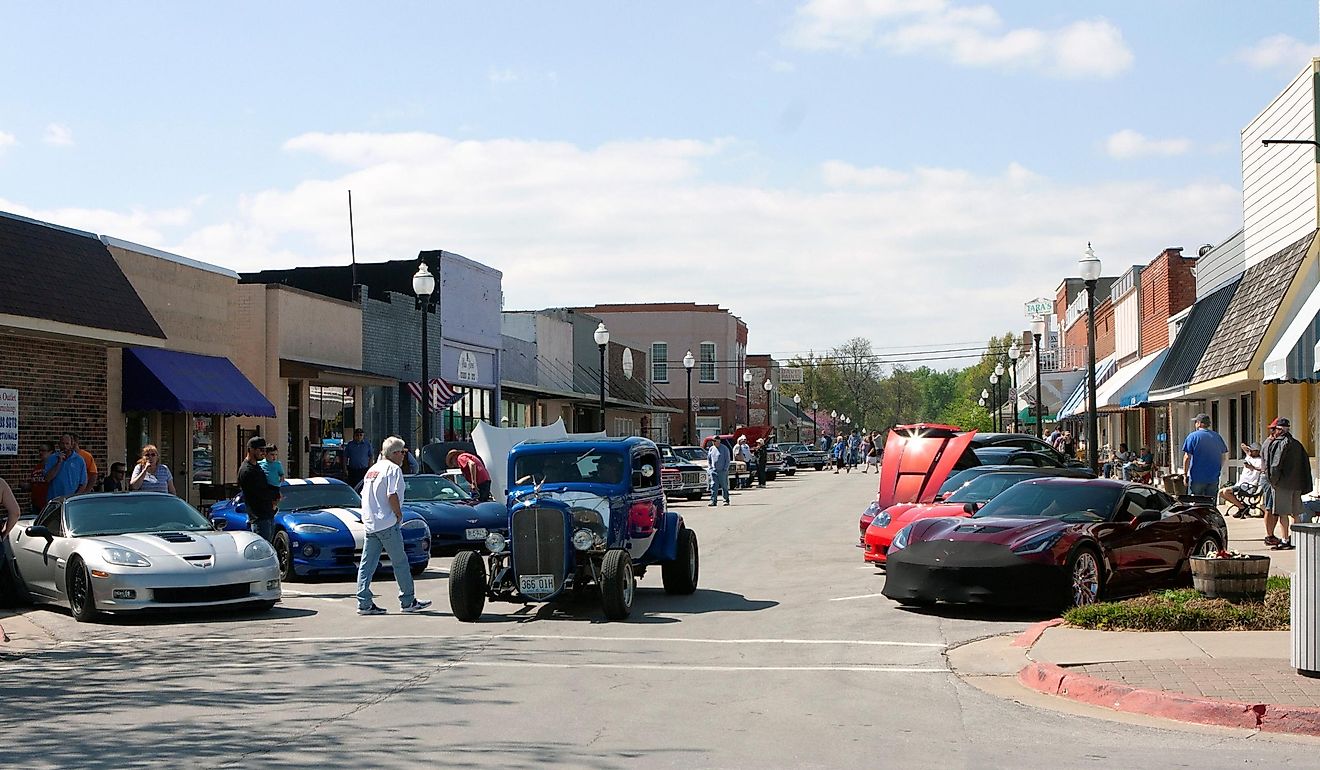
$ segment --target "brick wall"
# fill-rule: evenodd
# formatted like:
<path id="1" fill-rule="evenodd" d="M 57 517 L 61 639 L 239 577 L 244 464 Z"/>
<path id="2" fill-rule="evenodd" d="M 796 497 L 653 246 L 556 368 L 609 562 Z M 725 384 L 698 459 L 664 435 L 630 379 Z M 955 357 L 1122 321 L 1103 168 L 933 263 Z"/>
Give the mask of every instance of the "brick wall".
<path id="1" fill-rule="evenodd" d="M 24 486 L 30 471 L 37 462 L 37 447 L 41 441 L 55 440 L 62 431 L 75 431 L 81 436 L 83 449 L 91 453 L 103 473 L 107 468 L 107 392 L 106 347 L 0 334 L 0 387 L 17 389 L 19 393 L 19 453 L 18 457 L 0 456 L 0 475 L 13 487 L 23 511 L 28 509 L 30 498 Z"/>
<path id="2" fill-rule="evenodd" d="M 1141 276 L 1141 323 L 1139 347 L 1139 355 L 1146 356 L 1163 349 L 1169 345 L 1167 320 L 1194 303 L 1196 298 L 1196 285 L 1194 270 L 1197 260 L 1183 257 L 1179 248 L 1166 249 L 1145 268 Z"/>
<path id="3" fill-rule="evenodd" d="M 1115 331 L 1114 308 L 1111 300 L 1106 296 L 1102 301 L 1099 295 L 1095 307 L 1096 337 L 1096 357 L 1097 363 L 1115 352 Z M 1085 351 L 1087 344 L 1087 317 L 1083 313 L 1064 333 L 1063 345 Z"/>

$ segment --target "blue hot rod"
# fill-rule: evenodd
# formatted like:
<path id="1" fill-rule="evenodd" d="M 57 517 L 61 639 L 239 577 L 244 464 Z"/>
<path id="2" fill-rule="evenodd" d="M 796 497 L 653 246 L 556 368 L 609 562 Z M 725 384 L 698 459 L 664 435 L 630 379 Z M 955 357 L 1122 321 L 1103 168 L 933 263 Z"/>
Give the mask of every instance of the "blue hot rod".
<path id="1" fill-rule="evenodd" d="M 509 452 L 508 478 L 514 480 L 508 493 L 507 532 L 491 531 L 486 540 L 487 557 L 476 551 L 461 551 L 451 563 L 449 581 L 451 610 L 462 622 L 479 620 L 487 599 L 523 603 L 554 600 L 567 592 L 582 593 L 594 586 L 599 591 L 606 619 L 625 619 L 631 611 L 636 582 L 650 566 L 660 565 L 665 591 L 671 594 L 691 594 L 696 590 L 699 573 L 698 539 L 677 513 L 667 510 L 660 476 L 661 458 L 656 445 L 647 439 L 633 437 L 616 439 L 524 441 Z"/>

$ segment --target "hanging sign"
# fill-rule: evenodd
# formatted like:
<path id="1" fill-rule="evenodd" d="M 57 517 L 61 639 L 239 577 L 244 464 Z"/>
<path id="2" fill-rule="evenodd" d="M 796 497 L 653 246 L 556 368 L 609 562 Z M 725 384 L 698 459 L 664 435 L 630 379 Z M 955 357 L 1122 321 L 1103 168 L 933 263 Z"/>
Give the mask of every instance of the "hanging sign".
<path id="1" fill-rule="evenodd" d="M 463 350 L 459 351 L 458 362 L 457 377 L 459 381 L 468 382 L 477 382 L 479 379 L 477 356 L 471 351 Z"/>
<path id="2" fill-rule="evenodd" d="M 1025 303 L 1025 315 L 1030 318 L 1041 316 L 1047 316 L 1053 312 L 1053 301 L 1043 298 L 1038 298 Z"/>
<path id="3" fill-rule="evenodd" d="M 631 348 L 625 348 L 622 357 L 622 369 L 626 379 L 632 379 L 634 368 L 634 362 Z"/>
<path id="4" fill-rule="evenodd" d="M 19 408 L 19 392 L 15 389 L 0 388 L 0 456 L 16 456 L 18 452 Z"/>

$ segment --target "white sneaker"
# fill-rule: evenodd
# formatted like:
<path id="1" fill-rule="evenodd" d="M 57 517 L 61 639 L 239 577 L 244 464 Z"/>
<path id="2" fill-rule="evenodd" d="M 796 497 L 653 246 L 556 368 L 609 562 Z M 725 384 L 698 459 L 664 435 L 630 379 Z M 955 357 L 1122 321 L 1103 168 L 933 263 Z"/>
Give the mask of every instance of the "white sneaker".
<path id="1" fill-rule="evenodd" d="M 415 598 L 414 603 L 406 607 L 403 607 L 401 611 L 405 613 L 415 613 L 423 611 L 431 606 L 432 602 L 424 600 L 416 600 Z"/>

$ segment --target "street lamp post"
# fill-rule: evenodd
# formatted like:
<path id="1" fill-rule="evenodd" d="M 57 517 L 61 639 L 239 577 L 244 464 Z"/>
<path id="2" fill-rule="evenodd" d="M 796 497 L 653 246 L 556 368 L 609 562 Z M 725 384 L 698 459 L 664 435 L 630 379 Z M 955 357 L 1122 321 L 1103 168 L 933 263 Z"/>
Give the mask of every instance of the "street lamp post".
<path id="1" fill-rule="evenodd" d="M 773 430 L 773 423 L 771 413 L 771 394 L 773 387 L 772 381 L 768 378 L 763 381 L 763 389 L 766 395 L 766 425 Z"/>
<path id="2" fill-rule="evenodd" d="M 796 443 L 801 443 L 801 425 L 800 418 L 797 422 L 797 427 L 795 439 Z M 801 394 L 795 394 L 793 399 L 796 409 L 800 414 L 801 400 Z"/>
<path id="3" fill-rule="evenodd" d="M 692 444 L 694 435 L 693 430 L 693 422 L 692 399 L 691 381 L 692 373 L 695 362 L 694 357 L 689 349 L 683 359 L 683 365 L 686 371 L 687 389 L 687 405 L 686 403 L 687 420 L 685 444 Z"/>
<path id="4" fill-rule="evenodd" d="M 838 412 L 835 410 L 831 410 L 831 429 L 834 439 L 837 440 L 838 436 Z"/>
<path id="5" fill-rule="evenodd" d="M 996 432 L 1000 431 L 1000 403 L 998 382 L 1000 378 L 997 373 L 991 374 L 989 379 L 991 386 L 991 404 L 994 410 L 992 417 L 992 424 Z M 997 364 L 997 370 L 1002 370 L 1002 364 Z"/>
<path id="6" fill-rule="evenodd" d="M 1018 406 L 1019 400 L 1016 390 L 1016 365 L 1021 353 L 1018 341 L 1015 340 L 1008 351 L 1010 362 L 1008 369 L 1009 377 L 1009 390 L 1011 398 L 1012 428 L 1012 433 L 1017 433 L 1019 429 L 1018 420 Z"/>
<path id="7" fill-rule="evenodd" d="M 606 381 L 605 377 L 606 363 L 606 351 L 609 340 L 609 333 L 603 322 L 600 322 L 593 335 L 600 352 L 600 400 L 599 405 L 601 430 L 606 431 Z"/>
<path id="8" fill-rule="evenodd" d="M 749 369 L 745 369 L 743 376 L 743 380 L 745 391 L 746 402 L 745 407 L 745 420 L 744 425 L 750 426 L 750 384 L 752 380 L 752 374 Z"/>
<path id="9" fill-rule="evenodd" d="M 818 409 L 818 402 L 813 400 L 811 405 L 813 412 L 813 445 L 819 443 L 819 427 L 817 419 Z"/>
<path id="10" fill-rule="evenodd" d="M 1097 443 L 1098 423 L 1096 396 L 1095 325 L 1095 289 L 1101 273 L 1101 262 L 1096 256 L 1090 242 L 1079 263 L 1080 275 L 1085 284 L 1087 295 L 1087 341 L 1088 357 L 1087 380 L 1088 391 L 1087 402 L 1087 449 L 1088 463 L 1094 473 L 1099 471 L 1099 448 Z"/>
<path id="11" fill-rule="evenodd" d="M 428 321 L 430 298 L 435 289 L 436 282 L 426 263 L 422 261 L 412 280 L 413 288 L 420 302 L 421 312 L 421 350 L 422 408 L 422 447 L 426 446 L 430 443 L 431 431 L 431 391 L 429 383 L 429 358 Z"/>
<path id="12" fill-rule="evenodd" d="M 1045 329 L 1045 320 L 1043 316 L 1039 316 L 1031 322 L 1034 347 L 1035 367 L 1035 421 L 1037 438 L 1043 438 L 1043 425 L 1044 407 L 1042 402 L 1041 363 L 1041 339 Z"/>

